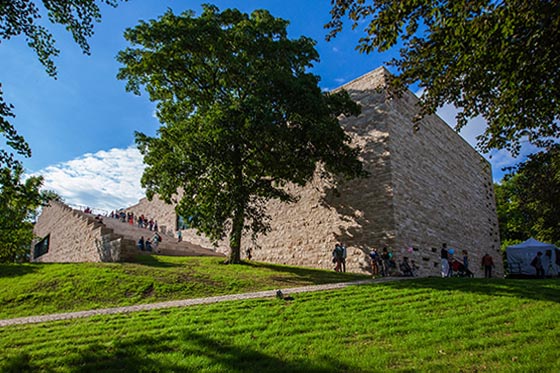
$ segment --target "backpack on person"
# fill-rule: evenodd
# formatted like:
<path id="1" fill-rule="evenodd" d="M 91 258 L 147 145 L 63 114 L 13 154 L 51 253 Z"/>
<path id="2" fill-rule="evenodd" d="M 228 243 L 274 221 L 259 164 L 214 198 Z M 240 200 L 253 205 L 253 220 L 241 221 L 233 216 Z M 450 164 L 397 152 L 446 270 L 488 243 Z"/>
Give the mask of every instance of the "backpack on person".
<path id="1" fill-rule="evenodd" d="M 339 259 L 343 258 L 343 248 L 340 246 L 336 246 L 334 251 L 335 257 Z"/>

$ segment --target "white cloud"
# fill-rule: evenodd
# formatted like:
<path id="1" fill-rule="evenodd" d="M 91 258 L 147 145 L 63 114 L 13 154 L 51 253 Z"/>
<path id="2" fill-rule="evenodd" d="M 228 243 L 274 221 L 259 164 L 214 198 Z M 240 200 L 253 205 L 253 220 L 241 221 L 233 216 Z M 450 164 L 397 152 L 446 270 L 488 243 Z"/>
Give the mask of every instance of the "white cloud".
<path id="1" fill-rule="evenodd" d="M 342 84 L 346 82 L 346 79 L 342 78 L 336 78 L 333 80 L 337 83 Z"/>
<path id="2" fill-rule="evenodd" d="M 86 206 L 101 210 L 109 211 L 135 204 L 139 199 L 144 197 L 144 191 L 140 185 L 140 179 L 144 169 L 142 157 L 137 149 L 132 146 L 126 149 L 119 149 L 115 148 L 107 151 L 99 151 L 94 154 L 88 153 L 76 159 L 50 166 L 35 173 L 44 177 L 44 189 L 56 191 L 68 204 Z"/>

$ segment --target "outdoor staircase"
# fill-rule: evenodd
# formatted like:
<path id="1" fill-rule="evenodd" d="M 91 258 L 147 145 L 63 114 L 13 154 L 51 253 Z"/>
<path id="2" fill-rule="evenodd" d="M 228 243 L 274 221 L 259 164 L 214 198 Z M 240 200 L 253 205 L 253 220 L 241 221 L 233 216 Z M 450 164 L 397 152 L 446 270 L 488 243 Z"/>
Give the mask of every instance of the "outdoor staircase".
<path id="1" fill-rule="evenodd" d="M 179 256 L 224 256 L 212 250 L 184 241 L 178 243 L 176 237 L 165 235 L 160 233 L 162 240 L 158 246 L 158 255 Z M 103 225 L 117 235 L 122 236 L 128 246 L 132 243 L 138 254 L 145 253 L 139 250 L 136 246 L 137 241 L 142 237 L 145 239 L 149 238 L 151 241 L 156 231 L 151 231 L 145 228 L 139 228 L 136 224 L 132 224 L 108 217 L 103 217 Z"/>

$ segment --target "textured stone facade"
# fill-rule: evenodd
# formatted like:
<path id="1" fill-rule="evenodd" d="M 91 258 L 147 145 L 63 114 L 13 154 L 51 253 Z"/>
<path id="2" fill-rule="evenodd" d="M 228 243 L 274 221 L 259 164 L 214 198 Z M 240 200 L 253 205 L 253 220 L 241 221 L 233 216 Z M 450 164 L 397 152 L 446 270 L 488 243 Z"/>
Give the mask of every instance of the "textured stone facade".
<path id="1" fill-rule="evenodd" d="M 485 253 L 492 255 L 496 264 L 496 275 L 503 276 L 503 270 L 490 164 L 436 115 L 422 119 L 416 132 L 413 128 L 412 118 L 417 114 L 416 96 L 407 90 L 401 98 L 390 98 L 382 88 L 386 85 L 387 70 L 379 68 L 343 86 L 362 107 L 360 117 L 342 118 L 341 123 L 352 139 L 352 144 L 362 148 L 361 157 L 370 176 L 338 185 L 333 185 L 317 177 L 304 188 L 293 186 L 289 188 L 300 198 L 297 203 L 290 204 L 274 201 L 268 203 L 267 211 L 271 217 L 272 232 L 253 243 L 247 236 L 243 241 L 243 247 L 251 247 L 254 260 L 332 269 L 331 252 L 336 242 L 343 242 L 348 248 L 347 270 L 354 272 L 369 272 L 368 254 L 371 247 L 390 247 L 399 262 L 404 255 L 414 260 L 420 268 L 418 274 L 422 276 L 440 275 L 440 249 L 443 242 L 455 250 L 458 257 L 463 249 L 469 251 L 472 272 L 481 277 L 480 260 Z M 176 217 L 172 208 L 156 198 L 153 202 L 143 200 L 131 209 L 155 217 L 169 228 L 176 229 Z M 184 239 L 208 248 L 213 247 L 209 241 L 189 229 L 183 232 Z M 227 243 L 219 242 L 216 249 L 227 254 Z"/>
<path id="2" fill-rule="evenodd" d="M 49 236 L 49 247 L 48 252 L 35 258 L 33 247 L 31 251 L 31 260 L 35 262 L 113 262 L 130 259 L 135 256 L 137 252 L 134 241 L 125 239 L 121 236 L 114 234 L 112 229 L 107 228 L 92 217 L 73 209 L 62 203 L 50 201 L 50 205 L 44 208 L 34 228 L 34 234 L 41 239 Z"/>

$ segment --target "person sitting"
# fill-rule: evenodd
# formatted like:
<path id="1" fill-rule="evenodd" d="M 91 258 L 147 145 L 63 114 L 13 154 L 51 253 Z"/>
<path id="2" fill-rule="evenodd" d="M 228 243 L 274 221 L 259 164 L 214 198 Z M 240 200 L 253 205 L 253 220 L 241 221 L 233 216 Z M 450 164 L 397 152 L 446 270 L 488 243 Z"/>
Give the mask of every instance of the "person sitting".
<path id="1" fill-rule="evenodd" d="M 137 245 L 138 249 L 142 250 L 143 252 L 145 248 L 145 245 L 144 238 L 142 235 L 141 237 L 138 241 Z"/>
<path id="2" fill-rule="evenodd" d="M 412 277 L 413 275 L 412 267 L 410 265 L 407 257 L 404 257 L 402 262 L 399 265 L 401 271 L 403 275 L 404 276 L 408 276 Z"/>
<path id="3" fill-rule="evenodd" d="M 151 243 L 150 239 L 146 239 L 145 243 L 146 251 L 147 251 L 151 252 L 152 250 L 152 241 Z"/>

